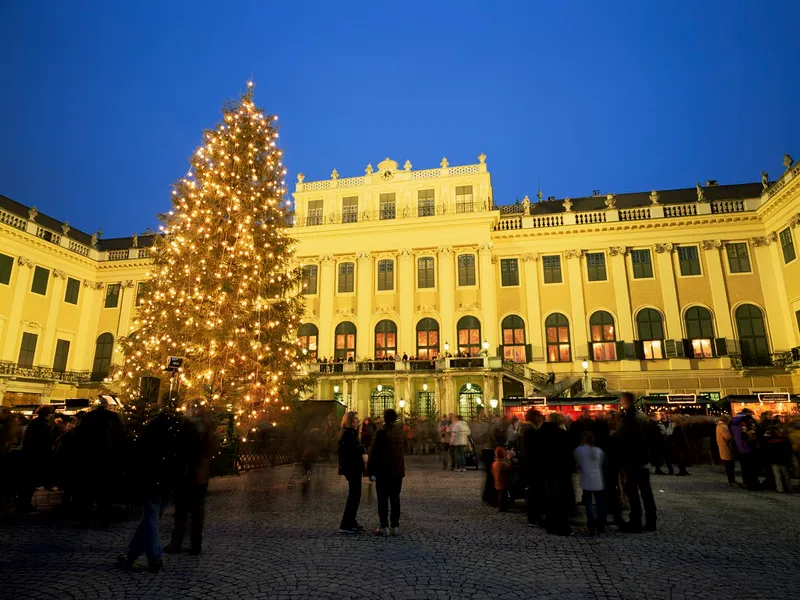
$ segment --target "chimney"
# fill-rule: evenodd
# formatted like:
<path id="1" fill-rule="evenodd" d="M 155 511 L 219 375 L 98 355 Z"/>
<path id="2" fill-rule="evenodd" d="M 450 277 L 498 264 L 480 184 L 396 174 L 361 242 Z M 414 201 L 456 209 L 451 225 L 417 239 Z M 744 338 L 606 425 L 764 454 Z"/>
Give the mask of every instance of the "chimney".
<path id="1" fill-rule="evenodd" d="M 550 196 L 546 199 L 549 201 L 551 201 L 555 200 L 555 196 Z"/>
<path id="2" fill-rule="evenodd" d="M 599 196 L 600 194 L 600 190 L 598 189 L 594 189 L 592 192 L 592 196 L 595 197 Z"/>
<path id="3" fill-rule="evenodd" d="M 717 180 L 707 180 L 706 183 L 706 187 L 710 187 L 719 185 Z"/>

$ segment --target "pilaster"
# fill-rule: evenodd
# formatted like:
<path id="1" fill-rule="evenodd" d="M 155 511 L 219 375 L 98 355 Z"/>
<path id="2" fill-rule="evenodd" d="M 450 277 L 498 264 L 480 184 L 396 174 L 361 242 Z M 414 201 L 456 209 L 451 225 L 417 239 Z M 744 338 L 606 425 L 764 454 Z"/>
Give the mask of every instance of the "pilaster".
<path id="1" fill-rule="evenodd" d="M 723 243 L 719 240 L 703 240 L 702 247 L 706 258 L 707 274 L 710 283 L 716 327 L 715 336 L 734 340 L 734 335 L 729 302 L 720 251 Z"/>
<path id="2" fill-rule="evenodd" d="M 318 358 L 333 356 L 334 347 L 333 332 L 333 317 L 336 275 L 335 270 L 335 260 L 331 254 L 321 256 L 320 283 L 320 324 L 318 334 L 318 347 L 317 354 Z"/>
<path id="3" fill-rule="evenodd" d="M 46 319 L 44 323 L 44 331 L 41 349 L 39 356 L 39 364 L 46 366 L 52 366 L 54 358 L 54 348 L 59 305 L 64 299 L 65 288 L 67 275 L 62 270 L 54 269 L 52 272 L 52 283 L 50 291 L 50 300 Z"/>
<path id="4" fill-rule="evenodd" d="M 496 287 L 496 279 L 491 255 L 492 243 L 481 244 L 479 249 L 480 263 L 480 287 L 481 309 L 484 321 L 483 327 L 484 339 L 489 342 L 489 351 L 491 355 L 495 354 L 498 344 L 498 334 L 499 326 L 497 316 Z"/>
<path id="5" fill-rule="evenodd" d="M 439 279 L 438 284 L 440 303 L 441 326 L 440 333 L 440 343 L 441 351 L 444 352 L 444 343 L 449 343 L 451 348 L 456 348 L 457 344 L 454 321 L 455 303 L 454 293 L 455 287 L 454 264 L 454 255 L 451 246 L 438 247 Z"/>
<path id="6" fill-rule="evenodd" d="M 8 317 L 2 355 L 2 360 L 16 362 L 18 358 L 18 352 L 21 335 L 20 331 L 22 311 L 25 297 L 31 286 L 34 264 L 30 259 L 20 256 L 17 260 L 16 278 L 11 306 Z"/>
<path id="7" fill-rule="evenodd" d="M 673 257 L 674 245 L 670 243 L 655 244 L 656 257 L 659 269 L 658 278 L 660 282 L 664 304 L 666 323 L 665 337 L 670 338 L 682 338 L 682 331 L 680 319 L 680 311 L 678 301 Z"/>
<path id="8" fill-rule="evenodd" d="M 544 360 L 543 342 L 539 290 L 538 265 L 539 254 L 530 253 L 520 256 L 523 263 L 527 317 L 527 342 L 531 344 L 533 361 Z"/>
<path id="9" fill-rule="evenodd" d="M 617 340 L 631 341 L 635 339 L 634 335 L 626 261 L 627 248 L 623 246 L 609 247 L 609 252 L 616 304 L 617 320 L 617 332 L 616 336 Z"/>
<path id="10" fill-rule="evenodd" d="M 371 343 L 372 337 L 370 327 L 373 272 L 373 262 L 369 251 L 362 251 L 357 253 L 357 339 L 356 356 L 374 357 L 374 351 Z"/>
<path id="11" fill-rule="evenodd" d="M 400 321 L 398 332 L 399 337 L 397 343 L 398 353 L 408 352 L 412 354 L 416 353 L 415 335 L 413 325 L 415 284 L 414 277 L 413 255 L 411 249 L 401 249 L 398 256 L 399 268 L 398 282 L 400 297 L 400 305 L 399 309 Z"/>
<path id="12" fill-rule="evenodd" d="M 794 330 L 791 320 L 783 270 L 783 259 L 777 239 L 777 234 L 773 232 L 767 236 L 758 238 L 753 238 L 752 242 L 764 290 L 764 302 L 772 349 L 773 352 L 789 351 L 792 346 L 790 335 Z"/>
<path id="13" fill-rule="evenodd" d="M 567 260 L 567 264 L 570 294 L 572 351 L 573 361 L 582 358 L 587 358 L 588 344 L 587 328 L 585 314 L 585 303 L 584 303 L 581 259 L 583 252 L 579 249 L 565 251 L 564 255 Z"/>

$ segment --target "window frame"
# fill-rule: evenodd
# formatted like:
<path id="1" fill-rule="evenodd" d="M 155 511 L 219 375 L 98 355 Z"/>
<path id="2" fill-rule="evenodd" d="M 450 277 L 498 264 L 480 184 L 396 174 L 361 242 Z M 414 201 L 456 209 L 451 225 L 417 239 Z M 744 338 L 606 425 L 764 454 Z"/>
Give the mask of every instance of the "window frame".
<path id="1" fill-rule="evenodd" d="M 421 360 L 432 360 L 436 358 L 440 355 L 441 342 L 440 327 L 439 322 L 435 319 L 431 317 L 424 317 L 419 320 L 415 326 L 415 356 Z M 423 324 L 428 325 L 432 322 L 436 326 L 435 329 L 422 329 L 419 327 Z M 426 345 L 420 345 L 420 334 L 424 332 Z M 436 331 L 435 343 L 431 343 L 431 333 Z M 432 354 L 432 350 L 435 350 L 435 354 Z"/>
<path id="2" fill-rule="evenodd" d="M 113 360 L 113 353 L 115 341 L 113 334 L 109 332 L 105 332 L 96 337 L 92 366 L 91 377 L 92 381 L 101 381 L 108 376 Z M 109 346 L 108 356 L 98 356 L 99 352 L 101 337 L 103 340 L 103 346 Z M 107 364 L 103 370 L 102 368 L 106 360 Z M 105 342 L 110 338 L 110 343 Z"/>
<path id="3" fill-rule="evenodd" d="M 714 342 L 715 338 L 715 333 L 713 312 L 705 306 L 699 305 L 694 305 L 687 308 L 684 312 L 683 318 L 686 336 L 692 347 L 694 358 L 713 358 L 715 354 Z M 701 317 L 705 316 L 703 313 L 707 314 L 707 319 Z M 697 326 L 698 330 L 693 331 Z M 698 333 L 700 335 L 692 335 Z"/>
<path id="4" fill-rule="evenodd" d="M 791 227 L 786 227 L 778 233 L 778 240 L 781 246 L 782 253 L 784 260 L 784 264 L 790 264 L 797 258 L 795 246 Z M 790 252 L 791 257 L 787 256 Z"/>
<path id="5" fill-rule="evenodd" d="M 571 346 L 571 330 L 569 320 L 564 313 L 554 312 L 547 315 L 544 321 L 545 348 L 546 362 L 551 363 L 569 363 L 573 361 Z M 555 341 L 551 342 L 549 336 L 549 329 L 555 329 Z M 561 340 L 561 334 L 562 330 L 566 330 L 566 342 Z M 562 355 L 566 345 L 567 353 L 567 359 Z M 554 350 L 555 354 L 551 356 L 551 348 Z M 556 320 L 551 322 L 551 318 Z M 552 360 L 552 356 L 557 357 Z"/>
<path id="6" fill-rule="evenodd" d="M 591 283 L 598 282 L 608 282 L 608 272 L 605 252 L 586 252 L 586 264 L 587 282 Z M 603 264 L 590 265 L 590 257 L 594 260 L 600 259 Z M 602 278 L 598 276 L 602 273 Z"/>
<path id="7" fill-rule="evenodd" d="M 434 256 L 419 256 L 416 261 L 417 275 L 417 290 L 436 290 L 436 261 Z M 430 269 L 425 269 L 425 272 L 430 271 L 430 273 L 426 273 L 426 283 L 429 274 L 431 281 L 431 285 L 426 285 L 424 286 L 420 285 L 421 281 L 421 275 L 423 272 L 420 268 L 421 261 L 430 261 Z"/>
<path id="8" fill-rule="evenodd" d="M 520 287 L 520 279 L 519 260 L 515 256 L 510 258 L 501 258 L 500 261 L 501 287 Z M 507 274 L 510 278 L 513 274 L 515 281 L 507 282 L 506 279 Z M 504 270 L 504 265 L 513 265 L 513 269 Z"/>
<path id="9" fill-rule="evenodd" d="M 740 347 L 742 362 L 744 366 L 752 366 L 769 365 L 771 362 L 772 346 L 764 309 L 757 305 L 752 303 L 745 302 L 736 307 L 734 313 L 734 320 L 736 324 L 736 334 Z M 752 323 L 755 318 L 752 313 L 752 308 L 755 308 L 763 330 L 763 334 L 743 336 L 741 327 L 742 319 L 746 318 L 752 330 Z M 744 343 L 745 339 L 753 341 L 755 346 L 755 353 L 749 353 L 746 357 Z M 758 348 L 758 340 L 764 340 L 766 348 L 766 352 L 760 352 Z M 747 306 L 749 315 L 740 315 L 740 311 Z"/>
<path id="10" fill-rule="evenodd" d="M 300 343 L 301 351 L 306 350 L 305 356 L 309 357 L 310 360 L 316 361 L 318 357 L 319 345 L 319 329 L 315 323 L 308 322 L 300 325 L 297 334 L 297 338 Z M 313 335 L 309 330 L 303 331 L 303 328 L 313 328 Z M 311 346 L 311 340 L 312 336 L 314 341 L 312 350 Z"/>
<path id="11" fill-rule="evenodd" d="M 67 277 L 67 281 L 65 287 L 64 302 L 77 306 L 79 302 L 80 296 L 80 280 L 71 277 Z M 74 301 L 70 300 L 71 296 L 70 292 L 74 292 Z"/>
<path id="12" fill-rule="evenodd" d="M 354 261 L 342 261 L 337 264 L 337 284 L 336 291 L 337 295 L 351 294 L 355 294 L 356 278 L 355 272 L 356 270 Z M 342 290 L 342 281 L 348 282 L 349 280 L 351 290 Z M 342 268 L 349 265 L 351 273 L 342 273 Z"/>
<path id="13" fill-rule="evenodd" d="M 457 281 L 457 287 L 473 287 L 477 286 L 477 276 L 476 255 L 473 253 L 464 253 L 458 255 L 456 259 Z M 464 278 L 466 282 L 462 281 L 462 258 L 471 258 L 471 264 L 465 264 L 464 269 Z"/>
<path id="14" fill-rule="evenodd" d="M 456 353 L 461 355 L 462 349 L 466 349 L 469 357 L 479 357 L 482 349 L 482 326 L 479 318 L 473 315 L 464 315 L 457 320 L 456 329 Z M 478 340 L 477 344 L 470 342 L 473 330 L 478 332 Z M 461 344 L 461 331 L 467 331 L 467 343 Z"/>
<path id="15" fill-rule="evenodd" d="M 703 271 L 700 251 L 698 245 L 687 244 L 685 245 L 677 245 L 676 256 L 678 262 L 678 275 L 685 278 L 694 277 L 703 277 Z M 695 261 L 681 259 L 681 251 L 684 250 L 688 251 L 692 249 L 694 250 L 698 273 L 689 273 L 687 274 L 683 272 L 683 264 L 693 265 Z"/>
<path id="16" fill-rule="evenodd" d="M 398 328 L 396 323 L 390 319 L 383 319 L 377 322 L 373 329 L 374 357 L 377 361 L 391 356 L 397 357 L 398 333 Z M 383 346 L 379 348 L 379 339 L 383 340 Z M 393 341 L 393 345 L 389 345 L 390 341 Z M 379 331 L 380 325 L 383 328 Z"/>
<path id="17" fill-rule="evenodd" d="M 39 334 L 27 331 L 23 331 L 20 339 L 19 354 L 18 352 L 17 366 L 24 368 L 32 368 L 35 364 L 36 352 L 38 345 L 38 340 Z M 23 362 L 23 354 L 26 360 Z"/>
<path id="18" fill-rule="evenodd" d="M 502 355 L 503 360 L 524 364 L 528 363 L 527 356 L 527 339 L 525 321 L 520 315 L 514 314 L 509 314 L 504 317 L 501 322 L 501 333 Z M 511 337 L 512 343 L 506 343 L 506 332 L 511 331 Z M 516 333 L 522 331 L 522 342 L 518 341 Z"/>
<path id="19" fill-rule="evenodd" d="M 665 358 L 665 347 L 666 332 L 664 324 L 664 315 L 659 311 L 651 307 L 643 307 L 637 311 L 635 319 L 637 340 L 642 344 L 643 356 L 643 360 L 661 360 Z M 641 325 L 645 324 L 644 321 L 640 320 L 640 316 L 645 313 L 649 315 L 654 314 L 659 317 L 659 324 L 661 337 L 654 336 L 653 324 L 657 322 L 649 318 L 646 322 L 646 324 L 650 329 L 650 337 L 642 336 Z"/>
<path id="20" fill-rule="evenodd" d="M 381 292 L 395 292 L 395 277 L 394 260 L 384 258 L 376 261 L 376 291 Z"/>
<path id="21" fill-rule="evenodd" d="M 463 214 L 475 212 L 474 186 L 469 183 L 468 185 L 456 186 L 454 191 L 455 205 L 455 212 L 458 214 Z M 460 194 L 458 190 L 465 190 L 468 188 L 469 192 L 462 191 Z M 468 196 L 469 200 L 465 200 Z"/>
<path id="22" fill-rule="evenodd" d="M 752 263 L 750 259 L 750 254 L 747 242 L 726 242 L 725 247 L 726 261 L 729 275 L 753 274 Z M 743 257 L 740 255 L 735 256 L 731 256 L 731 249 L 735 249 L 735 253 L 738 253 L 743 247 L 745 255 Z M 746 262 L 747 270 L 742 270 L 741 268 L 743 259 Z M 737 270 L 734 270 L 733 261 L 737 261 Z"/>
<path id="23" fill-rule="evenodd" d="M 393 220 L 397 217 L 396 213 L 397 201 L 395 192 L 379 193 L 379 220 Z M 391 210 L 389 210 L 390 202 L 391 204 Z"/>
<path id="24" fill-rule="evenodd" d="M 0 252 L 0 285 L 5 285 L 10 286 L 11 281 L 13 274 L 15 258 Z M 7 280 L 2 276 L 7 273 Z"/>
<path id="25" fill-rule="evenodd" d="M 67 365 L 69 357 L 69 352 L 71 344 L 71 341 L 59 337 L 56 341 L 53 364 L 52 368 L 54 372 L 65 373 L 67 370 Z M 63 366 L 61 365 L 59 359 L 63 356 Z M 61 352 L 59 351 L 64 350 L 64 346 L 66 346 L 65 351 Z"/>
<path id="26" fill-rule="evenodd" d="M 319 284 L 318 281 L 319 269 L 316 264 L 310 264 L 301 266 L 301 286 L 302 284 L 301 294 L 307 296 L 313 296 L 318 295 Z M 313 291 L 311 289 L 310 283 L 312 280 L 314 284 Z"/>
<path id="27" fill-rule="evenodd" d="M 32 278 L 29 292 L 46 297 L 49 285 L 51 270 L 36 264 Z M 44 287 L 43 291 L 36 291 L 37 284 L 41 285 L 43 280 Z"/>
<path id="28" fill-rule="evenodd" d="M 417 200 L 417 216 L 422 217 L 435 216 L 436 212 L 435 195 L 435 188 L 418 189 Z M 422 202 L 426 203 L 423 208 Z M 424 193 L 426 197 L 421 197 Z M 427 197 L 429 192 L 430 197 Z"/>
<path id="29" fill-rule="evenodd" d="M 589 321 L 589 342 L 592 350 L 591 357 L 592 361 L 597 362 L 615 361 L 619 358 L 616 351 L 617 338 L 616 337 L 616 325 L 614 317 L 610 312 L 602 309 L 594 311 L 590 316 Z M 606 329 L 610 324 L 611 330 L 610 340 Z M 594 328 L 598 328 L 599 335 L 595 336 Z M 597 358 L 597 350 L 600 350 L 601 358 Z"/>
<path id="30" fill-rule="evenodd" d="M 556 285 L 564 283 L 562 262 L 560 254 L 541 255 L 542 269 L 542 275 L 543 285 Z M 554 269 L 546 266 L 548 259 L 556 259 L 558 266 L 557 272 L 558 274 L 558 280 L 548 281 L 548 272 L 555 273 Z"/>
<path id="31" fill-rule="evenodd" d="M 106 309 L 114 309 L 119 308 L 120 304 L 120 299 L 122 291 L 121 283 L 107 283 L 106 286 L 106 292 L 104 297 L 103 308 Z M 113 297 L 114 299 L 114 304 L 109 306 L 109 299 Z M 116 290 L 116 294 L 111 294 L 112 290 Z"/>
<path id="32" fill-rule="evenodd" d="M 632 279 L 636 280 L 649 279 L 654 279 L 655 277 L 654 269 L 651 250 L 648 248 L 635 248 L 631 250 L 631 269 Z M 634 262 L 634 256 L 639 255 L 636 253 L 646 253 L 647 259 L 647 263 L 641 262 L 638 263 Z M 640 271 L 644 270 L 644 264 L 649 268 L 649 275 L 645 275 L 637 276 L 637 267 L 640 267 Z"/>
<path id="33" fill-rule="evenodd" d="M 359 196 L 346 196 L 342 198 L 342 213 L 341 223 L 353 223 L 358 222 L 358 214 Z M 347 204 L 344 202 L 350 202 Z"/>
<path id="34" fill-rule="evenodd" d="M 351 356 L 355 362 L 357 347 L 357 325 L 351 321 L 342 321 L 336 325 L 334 332 L 334 358 L 342 358 L 346 362 Z M 340 335 L 343 339 L 343 344 L 341 348 L 338 347 Z M 352 338 L 352 348 L 348 343 L 350 338 Z M 348 325 L 352 327 L 352 332 L 347 326 Z M 341 333 L 339 328 L 342 328 Z"/>
<path id="35" fill-rule="evenodd" d="M 306 221 L 305 226 L 321 226 L 324 222 L 324 199 L 315 199 L 313 200 L 308 200 L 307 207 Z"/>

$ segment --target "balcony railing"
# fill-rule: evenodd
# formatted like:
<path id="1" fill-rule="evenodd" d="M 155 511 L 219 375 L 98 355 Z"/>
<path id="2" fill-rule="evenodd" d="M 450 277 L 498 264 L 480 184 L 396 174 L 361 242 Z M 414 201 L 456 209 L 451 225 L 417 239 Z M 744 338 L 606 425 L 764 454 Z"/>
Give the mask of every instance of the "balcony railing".
<path id="1" fill-rule="evenodd" d="M 792 364 L 793 360 L 792 351 L 787 352 L 781 352 L 766 354 L 751 355 L 735 354 L 730 355 L 732 367 L 736 369 L 766 367 L 785 368 Z"/>
<path id="2" fill-rule="evenodd" d="M 393 372 L 409 372 L 441 371 L 455 369 L 501 369 L 504 361 L 499 357 L 484 357 L 457 357 L 439 358 L 432 360 L 386 360 L 347 362 L 329 362 L 325 363 L 313 362 L 309 364 L 309 373 L 352 373 L 356 372 L 363 373 L 392 371 Z"/>
<path id="3" fill-rule="evenodd" d="M 476 212 L 485 212 L 491 210 L 491 205 L 488 199 L 473 201 L 475 202 L 464 205 L 458 205 L 438 204 L 434 206 L 427 205 L 409 205 L 401 207 L 396 204 L 394 208 L 386 207 L 382 209 L 358 211 L 349 210 L 345 212 L 332 212 L 322 215 L 297 216 L 294 220 L 294 227 L 302 227 L 319 226 L 329 224 L 346 224 L 429 217 L 434 215 L 461 214 Z M 553 220 L 557 219 L 554 215 Z"/>
<path id="4" fill-rule="evenodd" d="M 90 379 L 90 372 L 64 371 L 56 371 L 49 367 L 39 366 L 26 367 L 7 361 L 0 361 L 0 375 L 4 375 L 22 379 L 63 382 L 64 383 L 80 384 L 88 382 Z"/>

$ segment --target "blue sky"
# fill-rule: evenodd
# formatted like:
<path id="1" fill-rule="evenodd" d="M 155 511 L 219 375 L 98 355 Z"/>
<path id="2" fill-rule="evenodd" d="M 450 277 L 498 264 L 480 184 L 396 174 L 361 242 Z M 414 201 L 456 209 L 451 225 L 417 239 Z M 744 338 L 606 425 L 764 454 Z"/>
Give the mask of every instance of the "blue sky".
<path id="1" fill-rule="evenodd" d="M 358 175 L 387 156 L 420 168 L 434 168 L 445 155 L 451 165 L 475 163 L 478 153 L 486 153 L 498 205 L 536 193 L 538 180 L 545 196 L 569 196 L 693 186 L 697 180 L 717 179 L 721 184 L 758 180 L 762 169 L 777 177 L 785 151 L 800 159 L 800 34 L 800 2 L 789 0 L 752 1 L 508 2 L 379 2 L 157 1 L 117 2 L 6 0 L 0 2 L 0 85 L 0 193 L 90 232 L 102 227 L 107 238 L 157 226 L 155 213 L 169 209 L 170 185 L 186 172 L 188 158 L 200 142 L 202 129 L 216 124 L 221 104 L 241 92 L 251 75 L 256 83 L 256 102 L 280 116 L 290 190 L 299 170 L 310 180 L 328 178 L 334 166 L 343 177 Z"/>

